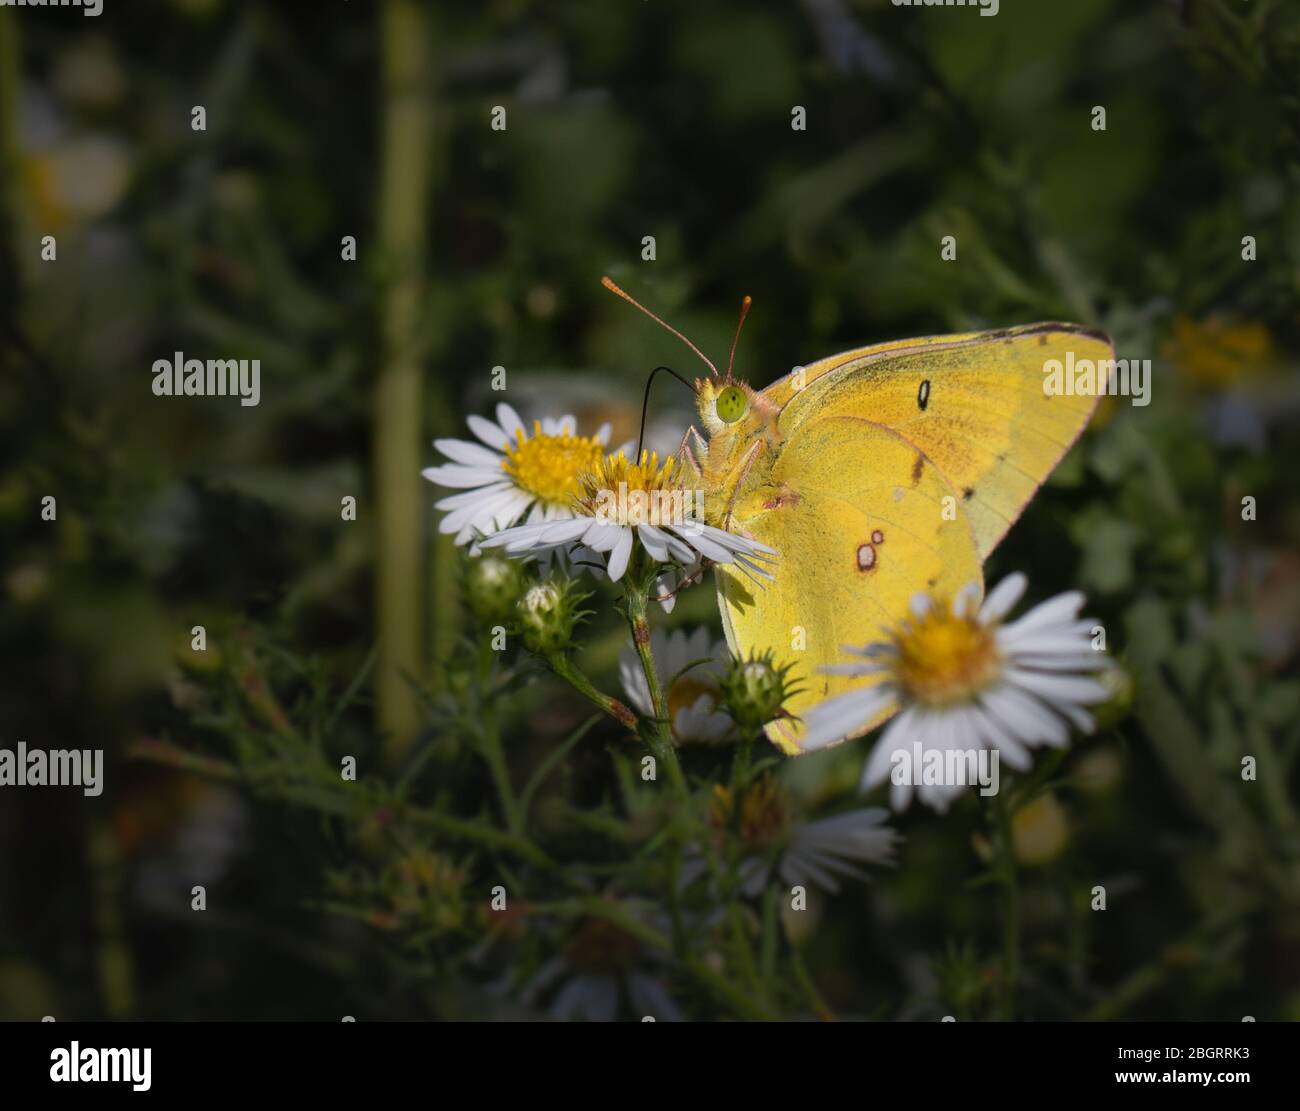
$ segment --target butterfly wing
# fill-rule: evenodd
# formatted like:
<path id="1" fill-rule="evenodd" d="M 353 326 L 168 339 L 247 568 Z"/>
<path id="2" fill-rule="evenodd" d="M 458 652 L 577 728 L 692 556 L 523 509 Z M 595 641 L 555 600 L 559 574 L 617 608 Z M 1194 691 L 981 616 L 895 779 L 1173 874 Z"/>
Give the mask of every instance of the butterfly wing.
<path id="1" fill-rule="evenodd" d="M 1089 360 L 1096 366 L 1114 358 L 1113 346 L 1106 336 L 1074 324 L 1045 323 L 995 331 L 894 342 L 832 356 L 773 383 L 761 394 L 780 409 L 779 432 L 789 437 L 804 423 L 842 414 L 864 416 L 895 431 L 930 458 L 955 488 L 974 529 L 980 557 L 987 557 L 1085 427 L 1100 396 L 1049 395 L 1044 389 L 1046 364 L 1052 360 Z"/>
<path id="2" fill-rule="evenodd" d="M 822 699 L 872 680 L 821 674 L 820 667 L 846 661 L 841 646 L 870 644 L 906 616 L 911 597 L 918 591 L 950 596 L 969 583 L 983 584 L 973 531 L 946 478 L 928 457 L 900 435 L 860 416 L 839 415 L 805 421 L 784 442 L 769 473 L 738 498 L 732 518 L 742 529 L 781 553 L 773 582 L 759 586 L 732 567 L 717 567 L 720 608 L 728 643 L 734 653 L 772 649 L 778 661 L 793 663 L 805 689 L 785 705 L 795 716 Z M 800 723 L 782 718 L 768 727 L 769 737 L 787 752 L 799 752 Z M 864 721 L 856 737 L 880 722 Z"/>

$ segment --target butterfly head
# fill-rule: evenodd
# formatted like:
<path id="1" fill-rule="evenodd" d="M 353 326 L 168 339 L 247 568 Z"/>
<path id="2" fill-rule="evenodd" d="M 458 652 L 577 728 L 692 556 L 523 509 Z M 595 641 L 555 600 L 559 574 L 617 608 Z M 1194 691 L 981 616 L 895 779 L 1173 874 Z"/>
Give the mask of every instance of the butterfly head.
<path id="1" fill-rule="evenodd" d="M 712 436 L 725 431 L 739 432 L 738 426 L 757 413 L 761 424 L 768 424 L 776 414 L 775 408 L 745 382 L 734 378 L 733 369 L 738 341 L 753 299 L 746 295 L 742 301 L 738 322 L 731 346 L 725 377 L 720 376 L 716 365 L 688 338 L 630 296 L 607 276 L 600 280 L 606 288 L 644 313 L 684 343 L 709 367 L 712 377 L 707 379 L 697 379 L 694 387 L 701 420 Z"/>

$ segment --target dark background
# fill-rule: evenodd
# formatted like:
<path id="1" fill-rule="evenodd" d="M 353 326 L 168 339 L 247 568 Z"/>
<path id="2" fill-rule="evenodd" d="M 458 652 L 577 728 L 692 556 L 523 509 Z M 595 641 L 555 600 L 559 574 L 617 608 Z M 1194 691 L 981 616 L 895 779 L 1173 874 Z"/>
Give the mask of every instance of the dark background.
<path id="1" fill-rule="evenodd" d="M 1024 873 L 1024 1018 L 1300 1019 L 1299 686 L 1294 678 L 1300 608 L 1296 344 L 1300 334 L 1300 31 L 1295 4 L 1276 0 L 1003 0 L 998 16 L 852 0 L 739 3 L 240 4 L 224 0 L 104 1 L 104 13 L 0 9 L 3 258 L 0 262 L 0 744 L 105 749 L 108 787 L 94 800 L 69 789 L 0 791 L 0 1018 L 418 1017 L 523 1013 L 516 1003 L 484 1002 L 482 978 L 368 918 L 367 902 L 329 878 L 383 867 L 362 816 L 330 814 L 286 793 L 247 754 L 285 718 L 329 752 L 401 759 L 440 731 L 429 700 L 404 686 L 446 691 L 462 620 L 456 559 L 432 538 L 431 439 L 491 405 L 490 368 L 507 367 L 510 401 L 527 416 L 570 411 L 633 435 L 645 372 L 660 361 L 696 373 L 677 343 L 599 288 L 607 272 L 717 357 L 725 353 L 741 295 L 755 298 L 737 366 L 757 386 L 832 351 L 897 337 L 1063 318 L 1108 329 L 1123 356 L 1155 360 L 1152 405 L 1106 402 L 1093 427 L 989 564 L 988 579 L 1023 568 L 1040 594 L 1081 586 L 1134 682 L 1101 734 L 1076 744 L 1046 802 L 1017 816 Z M 980 1011 L 999 934 L 980 886 L 982 821 L 975 805 L 901 820 L 908 842 L 898 871 L 821 904 L 803 948 L 823 995 L 845 1013 L 891 1019 Z M 151 365 L 173 353 L 262 360 L 262 403 L 153 397 Z M 509 707 L 510 750 L 532 763 L 583 715 L 554 685 L 531 685 Z M 790 764 L 782 774 L 811 809 L 850 794 L 864 749 L 848 747 Z M 225 781 L 127 755 L 143 741 L 231 761 L 246 773 Z M 684 391 L 661 382 L 651 409 L 655 443 L 674 444 L 689 418 Z M 607 678 L 623 633 L 612 617 L 594 628 L 586 659 Z M 458 805 L 487 806 L 488 782 L 452 754 Z M 687 597 L 672 623 L 717 622 L 709 588 Z M 1241 756 L 1259 757 L 1259 782 L 1240 782 Z M 1087 909 L 1092 885 L 1107 885 L 1110 910 Z M 207 884 L 209 911 L 189 910 L 193 883 Z M 208 653 L 189 651 L 192 625 L 207 627 Z M 357 522 L 340 521 L 341 497 L 358 497 Z M 40 237 L 53 234 L 58 262 L 40 261 Z M 357 236 L 358 261 L 340 259 L 342 236 Z M 489 129 L 492 106 L 508 108 L 507 131 Z M 40 520 L 43 496 L 58 497 L 57 522 Z M 957 237 L 958 260 L 940 261 L 944 235 Z M 1241 260 L 1242 236 L 1257 238 L 1258 261 Z M 206 106 L 207 131 L 190 130 L 194 104 Z M 377 609 L 377 583 L 405 604 Z"/>

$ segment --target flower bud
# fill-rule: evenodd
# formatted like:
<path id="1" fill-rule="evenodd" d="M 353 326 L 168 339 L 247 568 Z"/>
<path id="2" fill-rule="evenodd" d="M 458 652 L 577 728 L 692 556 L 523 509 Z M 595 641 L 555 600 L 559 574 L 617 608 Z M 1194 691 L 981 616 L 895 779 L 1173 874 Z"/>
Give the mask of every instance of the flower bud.
<path id="1" fill-rule="evenodd" d="M 525 577 L 520 562 L 495 553 L 490 552 L 466 561 L 465 588 L 468 604 L 475 617 L 488 624 L 508 624 L 516 618 L 516 605 L 524 589 Z"/>
<path id="2" fill-rule="evenodd" d="M 1068 823 L 1065 810 L 1050 792 L 1040 796 L 1017 810 L 1012 818 L 1012 846 L 1017 860 L 1026 865 L 1043 865 L 1058 857 L 1065 848 L 1069 838 Z"/>
<path id="3" fill-rule="evenodd" d="M 531 586 L 517 603 L 516 612 L 527 648 L 540 655 L 548 655 L 562 651 L 571 646 L 573 626 L 587 614 L 578 608 L 587 595 L 578 592 L 573 580 L 551 580 Z"/>
<path id="4" fill-rule="evenodd" d="M 1110 693 L 1110 699 L 1093 707 L 1092 711 L 1099 730 L 1106 730 L 1116 725 L 1128 716 L 1133 706 L 1136 690 L 1136 684 L 1130 672 L 1120 664 L 1116 663 L 1096 674 L 1096 678 Z"/>
<path id="5" fill-rule="evenodd" d="M 754 654 L 747 660 L 733 657 L 721 683 L 724 707 L 743 732 L 755 731 L 777 716 L 784 701 L 794 693 L 789 681 L 790 665 L 778 667 L 775 663 L 773 653 L 769 651 L 763 654 Z"/>

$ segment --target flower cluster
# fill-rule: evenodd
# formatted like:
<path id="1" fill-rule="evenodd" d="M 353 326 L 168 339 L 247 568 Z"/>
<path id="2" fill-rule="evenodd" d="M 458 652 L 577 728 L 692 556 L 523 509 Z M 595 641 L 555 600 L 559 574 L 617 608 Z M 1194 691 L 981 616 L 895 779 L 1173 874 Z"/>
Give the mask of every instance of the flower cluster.
<path id="1" fill-rule="evenodd" d="M 914 795 L 941 813 L 965 790 L 998 793 L 997 760 L 1024 777 L 1031 773 L 1033 748 L 1067 746 L 1072 728 L 1089 733 L 1096 724 L 1088 708 L 1109 700 L 1108 666 L 1077 593 L 1063 594 L 1009 619 L 1029 584 L 1014 573 L 983 597 L 978 582 L 951 598 L 915 595 L 908 614 L 871 644 L 843 646 L 849 660 L 823 669 L 842 678 L 837 692 L 795 715 L 788 707 L 818 679 L 801 671 L 796 651 L 731 650 L 707 628 L 651 630 L 646 608 L 655 599 L 669 611 L 678 594 L 716 564 L 746 575 L 760 592 L 780 576 L 779 554 L 713 513 L 705 520 L 704 501 L 718 492 L 692 487 L 688 475 L 701 473 L 675 458 L 607 450 L 610 428 L 583 437 L 573 416 L 534 421 L 530 433 L 513 409 L 500 404 L 496 421 L 469 418 L 478 443 L 443 439 L 434 444 L 450 462 L 424 472 L 434 482 L 461 490 L 435 503 L 445 514 L 439 527 L 473 552 L 465 582 L 467 603 L 480 623 L 517 638 L 558 676 L 645 745 L 641 778 L 666 785 L 646 794 L 670 801 L 675 818 L 654 837 L 671 859 L 662 903 L 641 891 L 635 904 L 592 900 L 558 905 L 584 917 L 569 937 L 566 958 L 551 957 L 522 985 L 523 996 L 562 1017 L 610 1018 L 628 1009 L 672 1018 L 679 1009 L 665 989 L 665 943 L 646 938 L 670 938 L 677 956 L 690 949 L 685 930 L 714 931 L 723 912 L 707 909 L 784 892 L 836 892 L 846 880 L 866 880 L 865 867 L 893 866 L 901 842 L 883 806 L 834 805 L 831 816 L 811 817 L 770 749 L 756 749 L 767 729 L 798 726 L 799 749 L 810 753 L 879 729 L 857 781 L 862 794 L 888 784 L 894 810 L 903 810 Z M 617 660 L 621 699 L 605 693 L 582 669 L 578 628 L 592 613 L 581 606 L 609 585 L 617 588 L 630 635 Z M 484 749 L 510 830 L 523 828 L 503 754 L 490 739 Z M 965 758 L 994 765 L 991 780 L 953 777 Z M 1025 841 L 1020 819 L 1009 826 L 1008 853 Z M 606 814 L 581 818 L 595 830 L 612 828 Z M 643 828 L 632 818 L 619 836 L 635 842 Z M 578 586 L 584 574 L 597 579 L 591 592 Z M 743 927 L 728 919 L 732 945 Z"/>
<path id="2" fill-rule="evenodd" d="M 501 403 L 494 422 L 472 415 L 468 423 L 478 442 L 444 439 L 434 444 L 451 462 L 425 471 L 425 478 L 464 490 L 435 503 L 446 513 L 439 527 L 487 556 L 471 582 L 477 612 L 499 614 L 510 610 L 529 647 L 551 657 L 568 649 L 580 599 L 563 578 L 530 586 L 509 570 L 513 559 L 594 571 L 602 579 L 627 585 L 628 594 L 658 599 L 666 608 L 712 564 L 729 565 L 761 586 L 776 574 L 778 553 L 748 536 L 704 522 L 703 500 L 713 493 L 690 487 L 677 460 L 650 453 L 630 461 L 626 447 L 606 453 L 610 427 L 582 437 L 572 415 L 533 421 L 531 436 L 515 410 Z M 1078 617 L 1083 596 L 1071 592 L 1044 602 L 1013 623 L 1004 620 L 1028 587 L 1023 574 L 1005 579 L 980 605 L 976 583 L 949 602 L 919 594 L 912 600 L 911 617 L 874 644 L 844 647 L 856 660 L 825 670 L 862 681 L 848 692 L 826 699 L 803 714 L 801 749 L 812 752 L 888 722 L 865 762 L 860 785 L 866 792 L 890 780 L 893 805 L 902 810 L 915 792 L 933 808 L 944 810 L 966 784 L 896 775 L 899 755 L 992 750 L 1015 771 L 1027 771 L 1032 747 L 1066 745 L 1071 726 L 1088 733 L 1094 724 L 1085 707 L 1106 701 L 1109 690 L 1097 677 L 1108 665 L 1090 641 L 1095 622 Z M 625 694 L 635 712 L 662 728 L 670 745 L 725 742 L 755 734 L 795 692 L 794 664 L 771 655 L 734 660 L 706 632 L 653 634 L 638 616 L 619 666 Z"/>

